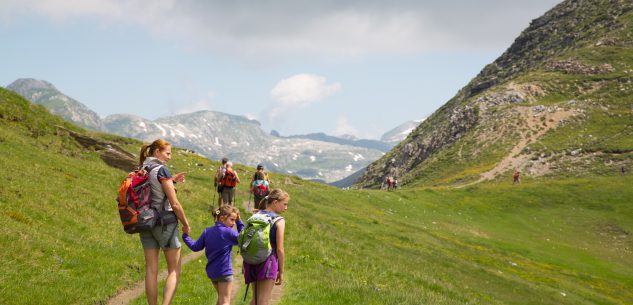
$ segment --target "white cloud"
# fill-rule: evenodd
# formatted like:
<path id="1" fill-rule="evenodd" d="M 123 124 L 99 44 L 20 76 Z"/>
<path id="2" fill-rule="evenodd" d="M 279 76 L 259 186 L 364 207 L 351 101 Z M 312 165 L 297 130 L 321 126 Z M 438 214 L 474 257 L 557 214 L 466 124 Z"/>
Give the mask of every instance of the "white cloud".
<path id="1" fill-rule="evenodd" d="M 336 82 L 334 83 L 327 83 L 327 79 L 321 76 L 310 74 L 298 74 L 291 77 L 279 81 L 270 93 L 270 97 L 274 100 L 274 104 L 269 113 L 270 119 L 275 117 L 291 108 L 299 108 L 321 100 L 338 92 L 341 90 L 341 84 Z"/>
<path id="2" fill-rule="evenodd" d="M 336 83 L 326 84 L 327 81 L 325 77 L 309 74 L 298 74 L 291 77 L 279 81 L 276 86 L 272 89 L 270 94 L 273 99 L 285 106 L 304 106 L 313 102 L 320 100 L 337 92 L 340 91 L 341 87 L 340 83 Z"/>

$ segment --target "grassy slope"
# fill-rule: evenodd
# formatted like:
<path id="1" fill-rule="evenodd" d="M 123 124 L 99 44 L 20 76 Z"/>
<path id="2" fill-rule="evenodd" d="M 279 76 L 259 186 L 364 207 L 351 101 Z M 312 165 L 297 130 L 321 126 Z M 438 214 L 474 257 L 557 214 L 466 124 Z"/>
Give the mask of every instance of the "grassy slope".
<path id="1" fill-rule="evenodd" d="M 629 233 L 633 229 L 632 208 L 633 192 L 629 186 L 633 181 L 633 176 L 615 176 L 591 179 L 543 180 L 528 180 L 521 185 L 487 184 L 460 190 L 432 189 L 419 188 L 395 192 L 373 191 L 342 191 L 329 187 L 307 182 L 297 185 L 284 185 L 292 197 L 289 210 L 285 216 L 288 222 L 287 245 L 287 284 L 282 304 L 620 304 L 633 302 L 633 240 Z M 197 304 L 213 300 L 213 290 L 204 273 L 206 260 L 203 258 L 184 267 L 182 280 L 175 304 Z M 234 304 L 242 304 L 242 290 Z M 132 304 L 144 304 L 142 297 Z"/>
<path id="2" fill-rule="evenodd" d="M 136 235 L 128 235 L 123 232 L 116 210 L 115 196 L 119 185 L 126 173 L 108 166 L 92 151 L 87 151 L 77 144 L 74 139 L 54 126 L 59 125 L 83 133 L 87 132 L 47 113 L 43 107 L 34 105 L 0 88 L 0 165 L 5 180 L 0 186 L 0 231 L 5 238 L 0 240 L 1 255 L 3 263 L 0 272 L 0 304 L 89 304 L 103 302 L 120 289 L 143 279 L 143 255 Z M 218 165 L 196 155 L 176 150 L 172 170 L 176 172 L 185 170 L 189 172 L 187 183 L 179 186 L 179 198 L 185 206 L 192 222 L 201 226 L 207 219 L 211 193 L 209 169 Z M 92 134 L 92 136 L 117 143 L 135 153 L 140 147 L 140 142 L 115 136 Z"/>
<path id="3" fill-rule="evenodd" d="M 293 198 L 288 213 L 288 247 L 287 284 L 283 304 L 615 304 L 633 303 L 633 242 L 629 233 L 633 230 L 631 176 L 585 178 L 526 180 L 523 185 L 513 186 L 506 183 L 486 184 L 460 190 L 415 188 L 396 192 L 364 191 L 345 191 L 292 178 L 293 184 L 285 184 L 286 176 L 272 175 L 274 184 L 287 189 Z M 5 173 L 5 182 L 0 188 L 0 227 L 5 238 L 1 241 L 3 265 L 0 269 L 0 304 L 100 304 L 119 289 L 143 279 L 142 253 L 136 237 L 124 234 L 118 222 L 113 197 L 124 172 L 106 166 L 94 152 L 85 151 L 63 133 L 58 133 L 53 125 L 66 123 L 0 89 L 0 166 Z M 176 152 L 173 171 L 190 171 L 187 183 L 179 187 L 179 196 L 185 205 L 196 236 L 210 223 L 207 212 L 210 194 L 209 179 L 211 163 L 190 153 Z M 207 304 L 214 295 L 204 273 L 205 258 L 185 266 L 175 304 Z M 135 151 L 140 143 L 112 136 L 93 135 L 120 143 Z M 240 192 L 240 201 L 246 200 L 245 194 Z M 242 167 L 242 178 L 249 179 Z"/>

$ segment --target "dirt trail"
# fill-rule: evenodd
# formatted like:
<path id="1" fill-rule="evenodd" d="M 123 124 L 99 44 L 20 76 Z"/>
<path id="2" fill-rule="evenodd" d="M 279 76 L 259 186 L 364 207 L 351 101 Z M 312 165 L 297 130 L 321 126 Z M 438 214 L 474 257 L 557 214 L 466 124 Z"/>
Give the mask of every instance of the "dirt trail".
<path id="1" fill-rule="evenodd" d="M 550 112 L 547 110 L 536 112 L 533 107 L 519 107 L 517 109 L 525 119 L 527 123 L 528 131 L 521 133 L 521 140 L 511 150 L 507 156 L 492 169 L 481 174 L 479 179 L 473 182 L 459 187 L 464 187 L 484 181 L 493 179 L 500 174 L 509 170 L 520 168 L 529 160 L 530 156 L 525 154 L 521 155 L 521 151 L 530 144 L 536 141 L 552 128 L 556 128 L 562 121 L 567 119 L 574 115 L 574 111 L 570 110 L 561 110 Z M 528 133 L 533 133 L 529 137 Z M 546 118 L 543 121 L 542 117 Z"/>
<path id="2" fill-rule="evenodd" d="M 140 280 L 134 287 L 124 290 L 120 292 L 108 301 L 107 305 L 126 305 L 131 301 L 137 298 L 145 292 L 145 282 Z M 204 252 L 195 252 L 191 253 L 184 257 L 182 259 L 181 265 L 185 265 L 189 262 L 198 258 L 204 254 Z M 167 276 L 167 270 L 164 270 L 158 274 L 158 280 L 160 281 L 164 280 Z"/>

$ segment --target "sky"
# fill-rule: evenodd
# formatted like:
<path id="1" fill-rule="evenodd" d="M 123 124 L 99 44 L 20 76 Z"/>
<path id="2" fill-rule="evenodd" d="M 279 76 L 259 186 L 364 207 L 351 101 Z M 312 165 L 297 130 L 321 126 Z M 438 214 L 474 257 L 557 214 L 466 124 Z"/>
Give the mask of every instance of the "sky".
<path id="1" fill-rule="evenodd" d="M 48 81 L 65 94 L 83 103 L 103 118 L 110 114 L 125 113 L 154 119 L 201 110 L 210 110 L 245 116 L 260 121 L 265 131 L 276 130 L 283 135 L 323 132 L 333 135 L 352 135 L 362 138 L 377 139 L 384 133 L 406 121 L 426 118 L 451 98 L 487 65 L 502 54 L 529 23 L 556 5 L 559 0 L 346 0 L 284 0 L 256 1 L 234 0 L 0 0 L 0 86 L 6 86 L 19 78 L 33 78 Z"/>

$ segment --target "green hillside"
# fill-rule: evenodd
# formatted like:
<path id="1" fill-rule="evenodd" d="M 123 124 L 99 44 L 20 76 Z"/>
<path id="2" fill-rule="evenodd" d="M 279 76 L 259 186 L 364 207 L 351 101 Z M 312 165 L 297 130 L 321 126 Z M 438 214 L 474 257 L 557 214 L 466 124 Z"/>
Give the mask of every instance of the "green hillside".
<path id="1" fill-rule="evenodd" d="M 516 169 L 531 177 L 586 177 L 615 175 L 623 167 L 633 169 L 633 37 L 633 5 L 632 1 L 600 0 L 577 1 L 566 0 L 542 16 L 532 21 L 503 55 L 482 70 L 480 74 L 423 123 L 393 150 L 369 166 L 367 171 L 359 181 L 357 186 L 377 188 L 388 175 L 399 177 L 402 184 L 429 186 L 465 186 L 483 181 L 508 179 Z"/>
<path id="2" fill-rule="evenodd" d="M 103 153 L 94 147 L 85 147 L 70 134 L 78 133 L 84 136 L 118 145 L 134 152 L 140 149 L 141 143 L 135 140 L 89 132 L 65 122 L 62 118 L 50 115 L 44 107 L 35 105 L 8 91 L 0 88 L 0 165 L 4 178 L 0 188 L 0 229 L 4 237 L 0 242 L 2 265 L 0 272 L 0 304 L 100 304 L 121 289 L 144 279 L 143 255 L 137 236 L 125 234 L 118 218 L 115 200 L 117 189 L 127 172 L 107 165 L 103 159 Z M 179 187 L 179 197 L 185 206 L 192 222 L 201 226 L 207 221 L 209 198 L 211 194 L 209 169 L 217 165 L 197 155 L 180 150 L 175 150 L 172 171 L 177 172 L 185 170 L 189 173 L 187 182 Z"/>
<path id="3" fill-rule="evenodd" d="M 344 191 L 292 177 L 272 175 L 273 185 L 287 189 L 292 197 L 287 215 L 287 283 L 280 304 L 633 304 L 633 240 L 630 234 L 633 229 L 633 192 L 631 175 L 605 177 L 526 180 L 514 186 L 507 182 L 481 184 L 460 189 L 430 188 L 411 188 L 395 192 L 367 191 Z M 91 133 L 71 125 L 11 93 L 0 89 L 0 166 L 5 174 L 5 181 L 0 188 L 0 226 L 5 237 L 1 240 L 0 304 L 103 304 L 119 290 L 143 279 L 143 256 L 137 237 L 124 234 L 119 222 L 114 201 L 116 189 L 126 172 L 107 165 L 97 147 L 85 148 L 72 133 L 115 144 L 135 153 L 141 143 L 120 137 Z M 175 150 L 173 172 L 189 171 L 187 182 L 179 187 L 179 197 L 185 206 L 196 236 L 209 224 L 208 207 L 211 194 L 209 171 L 215 164 L 190 152 Z M 211 302 L 212 288 L 204 272 L 205 258 L 185 264 L 175 304 L 198 304 Z M 243 190 L 237 197 L 241 202 L 247 199 Z M 239 167 L 244 178 L 248 169 Z M 133 304 L 144 304 L 142 297 Z"/>

